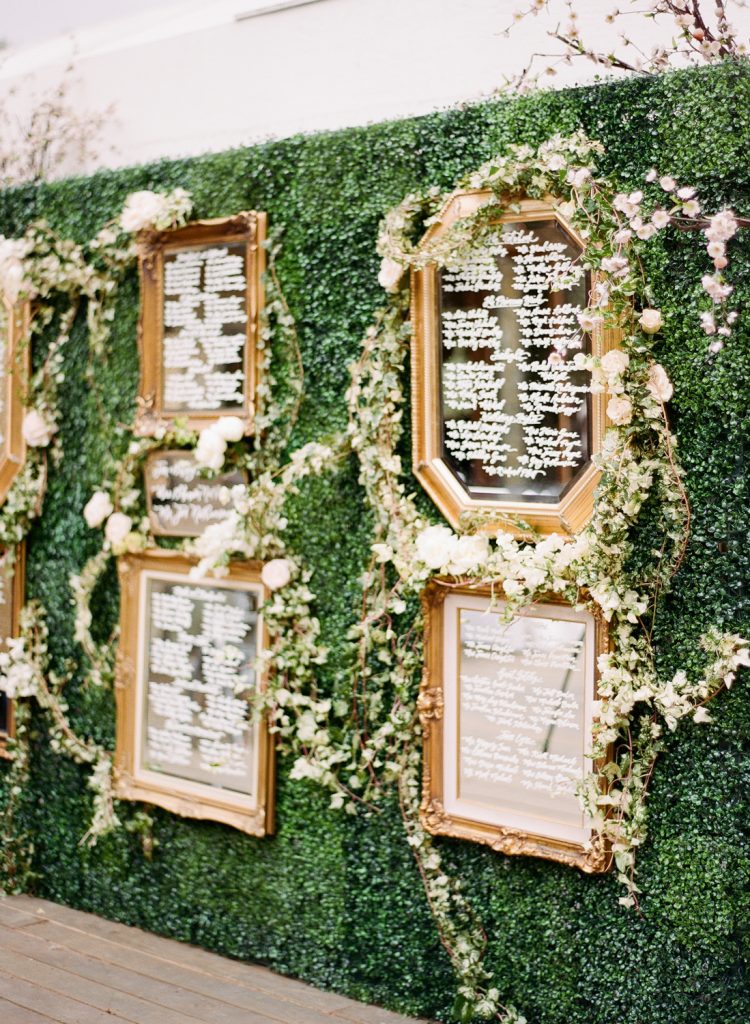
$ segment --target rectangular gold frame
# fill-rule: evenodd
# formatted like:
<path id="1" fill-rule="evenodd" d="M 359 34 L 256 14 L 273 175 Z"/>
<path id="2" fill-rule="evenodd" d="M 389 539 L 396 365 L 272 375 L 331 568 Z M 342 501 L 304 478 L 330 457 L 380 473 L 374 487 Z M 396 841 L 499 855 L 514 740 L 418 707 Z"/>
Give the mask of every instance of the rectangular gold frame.
<path id="1" fill-rule="evenodd" d="M 143 470 L 144 478 L 144 488 L 146 496 L 147 513 L 149 520 L 152 535 L 156 537 L 194 537 L 199 536 L 192 531 L 178 530 L 167 530 L 162 527 L 153 508 L 153 503 L 151 481 L 149 474 L 154 461 L 165 456 L 177 454 L 181 456 L 189 457 L 194 453 L 189 450 L 169 449 L 160 449 L 149 454 L 145 462 Z M 240 470 L 246 482 L 248 481 L 248 474 L 244 470 Z M 219 475 L 229 475 L 223 473 Z"/>
<path id="2" fill-rule="evenodd" d="M 262 721 L 258 730 L 259 755 L 258 759 L 257 796 L 254 807 L 246 798 L 227 790 L 165 775 L 163 780 L 155 773 L 142 771 L 136 762 L 138 724 L 136 717 L 139 676 L 138 666 L 141 581 L 145 572 L 169 573 L 187 578 L 196 561 L 180 553 L 163 549 L 153 549 L 142 553 L 122 556 L 118 561 L 118 573 L 121 587 L 120 642 L 117 656 L 116 683 L 117 724 L 116 728 L 115 775 L 116 796 L 121 799 L 141 801 L 164 808 L 180 816 L 220 822 L 251 835 L 263 836 L 274 831 L 274 747 L 266 719 Z M 265 599 L 266 591 L 260 577 L 262 563 L 246 562 L 232 565 L 227 576 L 220 580 L 258 585 Z M 261 619 L 258 647 L 265 648 L 268 644 L 268 633 Z M 261 690 L 265 687 L 265 676 L 259 676 L 258 685 Z M 200 580 L 200 586 L 212 585 L 212 580 Z"/>
<path id="3" fill-rule="evenodd" d="M 601 474 L 590 462 L 560 503 L 483 501 L 468 495 L 443 460 L 440 415 L 440 327 L 437 316 L 438 296 L 438 269 L 433 264 L 411 272 L 412 321 L 411 366 L 413 453 L 413 468 L 415 475 L 441 512 L 454 528 L 458 528 L 462 514 L 497 512 L 498 520 L 488 522 L 485 529 L 496 527 L 515 532 L 503 516 L 519 517 L 544 534 L 559 531 L 575 534 L 584 526 L 593 512 L 593 496 Z M 473 213 L 496 197 L 488 190 L 456 193 L 449 201 L 439 221 L 428 230 L 422 244 L 440 237 L 456 221 Z M 518 211 L 497 218 L 497 223 L 556 219 L 583 249 L 586 245 L 573 228 L 558 215 L 551 196 L 548 201 L 524 199 L 517 202 Z M 600 451 L 607 425 L 605 395 L 596 393 L 592 398 L 592 455 Z M 600 329 L 592 333 L 592 353 L 602 355 L 619 344 L 620 332 Z"/>
<path id="4" fill-rule="evenodd" d="M 13 570 L 13 576 L 8 596 L 11 603 L 10 624 L 10 636 L 14 637 L 18 636 L 20 613 L 25 597 L 25 543 L 20 543 L 16 549 L 16 557 Z M 8 700 L 8 731 L 0 731 L 0 757 L 9 758 L 13 756 L 8 750 L 7 741 L 15 737 L 15 726 L 14 701 Z"/>
<path id="5" fill-rule="evenodd" d="M 445 715 L 443 658 L 445 629 L 445 599 L 451 594 L 492 598 L 492 588 L 485 586 L 458 585 L 436 578 L 427 585 L 421 596 L 425 626 L 425 663 L 418 704 L 424 740 L 422 798 L 420 812 L 422 824 L 429 833 L 481 843 L 507 855 L 526 855 L 557 861 L 589 873 L 600 873 L 608 870 L 611 863 L 609 851 L 598 843 L 592 830 L 590 846 L 517 829 L 478 821 L 451 814 L 445 811 L 444 774 Z M 597 656 L 607 650 L 609 643 L 608 628 L 601 615 L 595 614 L 595 644 Z M 546 595 L 541 602 L 571 607 L 557 595 Z M 595 687 L 599 672 L 594 666 Z"/>
<path id="6" fill-rule="evenodd" d="M 137 237 L 141 299 L 139 330 L 139 348 L 141 372 L 135 431 L 141 435 L 152 435 L 178 418 L 187 418 L 190 428 L 198 430 L 223 416 L 239 415 L 244 419 L 246 434 L 253 433 L 256 410 L 256 399 L 260 375 L 259 341 L 260 317 L 264 302 L 262 276 L 265 266 L 265 250 L 262 244 L 266 236 L 267 218 L 264 212 L 244 211 L 231 217 L 192 222 L 181 228 L 161 232 L 145 231 Z M 162 403 L 164 266 L 164 254 L 187 249 L 222 243 L 246 243 L 247 319 L 244 371 L 245 379 L 243 410 L 212 411 L 200 410 L 172 413 L 165 410 Z"/>
<path id="7" fill-rule="evenodd" d="M 22 430 L 24 414 L 23 394 L 28 384 L 30 365 L 30 330 L 31 310 L 28 301 L 12 305 L 3 297 L 3 311 L 7 326 L 7 347 L 4 371 L 4 407 L 0 413 L 1 429 L 7 439 L 6 451 L 0 458 L 0 504 L 4 501 L 26 458 L 26 447 Z"/>

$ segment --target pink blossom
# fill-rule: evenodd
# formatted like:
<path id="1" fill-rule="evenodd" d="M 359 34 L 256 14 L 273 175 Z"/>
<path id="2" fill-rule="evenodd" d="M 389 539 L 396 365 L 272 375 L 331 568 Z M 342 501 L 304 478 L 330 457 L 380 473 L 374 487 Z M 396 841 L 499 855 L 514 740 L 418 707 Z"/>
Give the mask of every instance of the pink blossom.
<path id="1" fill-rule="evenodd" d="M 664 229 L 670 222 L 670 215 L 666 210 L 658 209 L 652 213 L 652 224 L 658 229 Z"/>
<path id="2" fill-rule="evenodd" d="M 693 217 L 699 215 L 701 208 L 697 200 L 691 199 L 683 204 L 683 213 L 687 216 Z"/>
<path id="3" fill-rule="evenodd" d="M 704 233 L 708 240 L 712 242 L 726 242 L 735 235 L 738 229 L 738 223 L 732 211 L 727 209 L 720 211 L 711 217 L 710 222 L 708 227 L 704 229 Z"/>
<path id="4" fill-rule="evenodd" d="M 629 261 L 623 257 L 613 256 L 602 260 L 601 265 L 601 269 L 607 273 L 610 273 L 616 276 L 622 276 L 626 275 L 629 269 Z"/>
<path id="5" fill-rule="evenodd" d="M 683 187 L 678 189 L 676 194 L 680 199 L 684 200 L 688 200 L 693 198 L 696 194 L 696 189 L 691 187 Z"/>
<path id="6" fill-rule="evenodd" d="M 664 191 L 669 192 L 673 191 L 676 187 L 676 182 L 674 178 L 670 176 L 662 176 L 659 180 L 659 184 Z"/>
<path id="7" fill-rule="evenodd" d="M 581 329 L 585 332 L 591 332 L 603 323 L 603 317 L 600 315 L 596 315 L 589 313 L 586 311 L 581 311 L 577 316 Z"/>
<path id="8" fill-rule="evenodd" d="M 720 303 L 730 295 L 733 290 L 732 285 L 724 284 L 718 275 L 704 275 L 701 280 L 702 286 L 715 303 Z"/>
<path id="9" fill-rule="evenodd" d="M 711 335 L 716 334 L 716 325 L 713 313 L 704 310 L 700 315 L 701 326 L 706 334 Z"/>

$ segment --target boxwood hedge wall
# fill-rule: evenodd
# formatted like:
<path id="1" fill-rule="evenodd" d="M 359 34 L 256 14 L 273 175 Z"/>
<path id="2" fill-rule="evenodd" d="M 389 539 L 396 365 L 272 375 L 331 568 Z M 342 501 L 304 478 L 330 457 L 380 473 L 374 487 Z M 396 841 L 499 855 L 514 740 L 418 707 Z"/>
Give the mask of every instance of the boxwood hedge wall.
<path id="1" fill-rule="evenodd" d="M 716 68 L 471 106 L 415 119 L 281 141 L 195 159 L 175 160 L 0 194 L 0 231 L 13 236 L 32 218 L 45 217 L 65 236 L 86 241 L 136 189 L 183 186 L 193 193 L 199 218 L 261 208 L 285 231 L 279 275 L 300 329 L 306 374 L 306 399 L 293 444 L 324 436 L 345 423 L 344 391 L 362 333 L 381 299 L 374 242 L 380 216 L 409 190 L 436 184 L 444 188 L 510 142 L 531 142 L 581 127 L 607 146 L 600 166 L 626 187 L 637 188 L 651 165 L 699 188 L 711 210 L 724 203 L 749 213 L 750 67 L 728 64 Z M 36 718 L 30 787 L 23 798 L 19 824 L 35 837 L 36 894 L 293 974 L 317 984 L 409 1013 L 449 1018 L 455 978 L 437 939 L 395 805 L 376 818 L 352 817 L 327 809 L 328 799 L 309 783 L 288 781 L 288 764 L 279 762 L 278 834 L 259 842 L 228 828 L 154 812 L 157 846 L 151 861 L 144 857 L 138 835 L 122 829 L 92 849 L 79 845 L 91 809 L 85 771 L 49 750 L 42 718 Z M 674 738 L 653 779 L 650 838 L 640 857 L 643 916 L 621 907 L 614 877 L 585 877 L 572 869 L 528 858 L 508 858 L 467 843 L 441 844 L 483 918 L 489 935 L 488 961 L 503 996 L 524 1010 L 531 1024 L 742 1024 L 750 1018 L 750 705 L 746 680 L 716 703 L 714 726 L 685 725 Z M 701 666 L 697 639 L 712 623 L 750 633 L 750 503 L 748 490 L 750 339 L 744 316 L 726 352 L 711 362 L 697 320 L 706 256 L 696 235 L 673 234 L 655 248 L 649 273 L 667 324 L 657 349 L 676 386 L 672 410 L 695 517 L 689 555 L 657 624 L 658 653 L 664 672 Z M 67 358 L 62 433 L 66 458 L 51 477 L 43 515 L 29 537 L 28 594 L 49 608 L 55 666 L 77 657 L 68 580 L 100 542 L 81 517 L 82 508 L 101 476 L 104 451 L 127 445 L 127 435 L 99 436 L 93 395 L 85 384 L 86 336 L 81 316 Z M 345 634 L 357 600 L 357 578 L 368 555 L 369 525 L 353 464 L 336 476 L 311 482 L 290 507 L 290 539 L 313 569 L 318 611 L 332 655 L 325 679 L 330 687 L 341 677 Z M 127 425 L 132 419 L 137 382 L 138 282 L 134 271 L 121 291 L 108 362 L 98 369 L 111 416 Z M 69 695 L 75 729 L 112 745 L 114 718 L 112 694 L 83 691 L 72 682 Z M 750 246 L 733 241 L 731 271 L 741 308 L 750 290 Z M 96 603 L 102 636 L 118 614 L 117 583 L 112 572 Z"/>

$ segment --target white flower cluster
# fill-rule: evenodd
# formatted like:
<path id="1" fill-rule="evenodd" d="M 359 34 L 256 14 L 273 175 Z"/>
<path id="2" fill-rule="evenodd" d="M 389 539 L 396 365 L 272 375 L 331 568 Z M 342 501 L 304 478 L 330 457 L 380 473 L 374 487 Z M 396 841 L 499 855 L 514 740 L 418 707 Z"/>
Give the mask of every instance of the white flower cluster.
<path id="1" fill-rule="evenodd" d="M 222 468 L 228 443 L 240 442 L 245 433 L 245 424 L 238 416 L 222 416 L 200 432 L 198 443 L 195 450 L 195 457 L 199 466 L 217 473 Z"/>
<path id="2" fill-rule="evenodd" d="M 37 691 L 37 680 L 24 637 L 6 639 L 5 643 L 7 650 L 0 653 L 0 690 L 11 700 L 35 695 Z"/>
<path id="3" fill-rule="evenodd" d="M 127 233 L 135 233 L 148 229 L 163 230 L 179 226 L 185 222 L 192 209 L 192 199 L 190 193 L 180 187 L 166 194 L 143 190 L 132 193 L 128 196 L 119 219 L 120 228 Z"/>
<path id="4" fill-rule="evenodd" d="M 10 239 L 0 235 L 0 295 L 4 295 L 9 304 L 14 305 L 23 294 L 27 297 L 33 297 L 31 283 L 27 275 L 27 269 L 25 262 L 30 253 L 31 247 L 30 241 L 26 238 L 20 239 Z"/>

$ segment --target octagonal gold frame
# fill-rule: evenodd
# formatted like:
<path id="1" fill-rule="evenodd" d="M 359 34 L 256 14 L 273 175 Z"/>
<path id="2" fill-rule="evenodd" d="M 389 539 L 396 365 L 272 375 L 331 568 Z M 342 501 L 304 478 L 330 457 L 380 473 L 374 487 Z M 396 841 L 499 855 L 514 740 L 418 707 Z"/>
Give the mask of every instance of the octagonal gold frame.
<path id="1" fill-rule="evenodd" d="M 560 501 L 555 503 L 477 500 L 468 494 L 449 467 L 442 454 L 440 399 L 440 327 L 438 313 L 439 290 L 438 267 L 433 264 L 413 272 L 411 277 L 412 341 L 411 358 L 412 392 L 413 468 L 417 479 L 451 525 L 458 529 L 463 516 L 473 513 L 497 513 L 497 519 L 488 518 L 481 527 L 487 531 L 501 527 L 521 535 L 526 531 L 515 525 L 507 517 L 519 517 L 540 533 L 564 532 L 573 536 L 585 525 L 593 512 L 593 498 L 600 474 L 591 461 L 583 468 Z M 422 245 L 440 238 L 458 220 L 474 213 L 496 197 L 490 190 L 458 192 L 446 204 L 439 222 L 432 225 L 423 238 Z M 547 201 L 524 199 L 516 203 L 517 211 L 497 218 L 497 224 L 555 219 L 581 248 L 586 247 L 579 235 L 558 213 L 551 198 Z M 593 394 L 591 398 L 591 454 L 600 451 L 607 424 L 605 394 Z M 592 354 L 599 356 L 618 345 L 621 332 L 600 328 L 591 333 Z"/>

